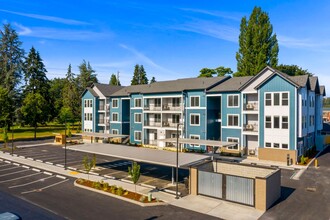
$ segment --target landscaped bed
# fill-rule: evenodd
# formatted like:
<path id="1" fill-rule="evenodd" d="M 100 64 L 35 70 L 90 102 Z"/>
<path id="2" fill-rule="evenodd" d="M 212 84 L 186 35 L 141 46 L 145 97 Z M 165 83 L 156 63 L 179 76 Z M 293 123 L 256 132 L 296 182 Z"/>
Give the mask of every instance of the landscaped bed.
<path id="1" fill-rule="evenodd" d="M 142 195 L 138 193 L 132 192 L 122 188 L 115 185 L 110 185 L 107 183 L 102 181 L 100 182 L 96 182 L 84 179 L 77 179 L 75 182 L 75 186 L 77 186 L 93 191 L 97 192 L 114 197 L 130 202 L 143 206 L 156 205 L 161 205 L 165 204 L 165 203 L 157 199 L 152 197 L 151 194 L 148 196 Z"/>

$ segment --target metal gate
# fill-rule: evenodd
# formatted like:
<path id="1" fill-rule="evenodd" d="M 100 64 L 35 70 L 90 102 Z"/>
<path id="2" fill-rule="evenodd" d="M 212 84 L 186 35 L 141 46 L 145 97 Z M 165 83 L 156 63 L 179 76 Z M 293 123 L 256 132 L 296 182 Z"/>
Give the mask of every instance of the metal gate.
<path id="1" fill-rule="evenodd" d="M 198 194 L 222 199 L 252 206 L 254 206 L 254 179 L 243 177 L 233 176 L 225 174 L 209 172 L 205 171 L 198 170 Z"/>
<path id="2" fill-rule="evenodd" d="M 226 200 L 245 204 L 249 205 L 254 206 L 254 179 L 252 179 L 241 177 L 226 175 Z"/>
<path id="3" fill-rule="evenodd" d="M 218 198 L 222 198 L 222 174 L 209 172 L 201 171 L 199 169 L 198 174 L 198 193 L 203 195 L 210 196 Z"/>

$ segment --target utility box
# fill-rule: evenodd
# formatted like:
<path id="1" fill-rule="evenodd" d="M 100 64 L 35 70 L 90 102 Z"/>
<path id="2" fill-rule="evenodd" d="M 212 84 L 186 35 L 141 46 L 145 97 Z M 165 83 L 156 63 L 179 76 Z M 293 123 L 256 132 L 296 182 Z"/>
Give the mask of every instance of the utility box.
<path id="1" fill-rule="evenodd" d="M 57 144 L 61 145 L 65 144 L 66 139 L 65 136 L 66 135 L 58 134 L 55 136 L 55 140 L 54 143 Z"/>

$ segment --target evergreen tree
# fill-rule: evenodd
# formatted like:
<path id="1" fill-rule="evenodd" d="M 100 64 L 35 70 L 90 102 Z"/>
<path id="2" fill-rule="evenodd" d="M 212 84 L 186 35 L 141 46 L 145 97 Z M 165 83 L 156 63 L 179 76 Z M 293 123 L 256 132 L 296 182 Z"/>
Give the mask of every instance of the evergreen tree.
<path id="1" fill-rule="evenodd" d="M 75 75 L 72 71 L 71 64 L 69 64 L 68 70 L 66 76 L 64 86 L 62 91 L 62 95 L 63 105 L 61 110 L 60 112 L 65 111 L 63 110 L 62 109 L 65 108 L 67 112 L 69 110 L 71 115 L 76 116 L 71 120 L 76 121 L 74 120 L 79 120 L 80 117 L 81 107 L 80 93 L 78 91 L 77 81 L 75 77 Z"/>
<path id="2" fill-rule="evenodd" d="M 143 65 L 140 65 L 136 64 L 135 67 L 132 80 L 131 81 L 131 85 L 135 85 L 148 84 L 148 79 L 146 75 L 146 73 L 144 69 Z"/>
<path id="3" fill-rule="evenodd" d="M 243 76 L 256 75 L 260 71 L 266 66 L 276 67 L 278 62 L 278 55 L 279 49 L 276 34 L 273 34 L 273 28 L 269 20 L 269 17 L 267 13 L 262 11 L 260 7 L 255 7 L 252 12 L 250 16 L 249 20 L 244 16 L 241 21 L 240 29 L 239 42 L 239 49 L 236 54 L 237 66 L 237 72 L 234 76 Z"/>
<path id="4" fill-rule="evenodd" d="M 117 77 L 115 74 L 112 74 L 110 78 L 109 85 L 116 85 L 121 86 L 121 84 L 118 77 L 118 80 Z"/>
<path id="5" fill-rule="evenodd" d="M 314 75 L 307 70 L 305 70 L 300 67 L 296 65 L 289 65 L 281 64 L 276 67 L 276 69 L 291 76 L 302 75 L 306 75 L 306 74 L 311 76 Z"/>
<path id="6" fill-rule="evenodd" d="M 200 75 L 198 76 L 199 78 L 202 77 L 213 77 L 213 73 L 214 74 L 217 72 L 213 69 L 206 68 L 202 68 L 200 71 Z"/>
<path id="7" fill-rule="evenodd" d="M 2 30 L 0 30 L 0 86 L 2 86 L 2 94 L 7 93 L 6 102 L 6 108 L 1 110 L 0 112 L 2 120 L 3 126 L 7 125 L 8 131 L 14 116 L 14 112 L 19 108 L 19 90 L 18 86 L 22 77 L 23 60 L 24 56 L 24 51 L 21 47 L 22 43 L 19 39 L 18 35 L 15 30 L 11 28 L 10 24 L 4 24 Z"/>
<path id="8" fill-rule="evenodd" d="M 3 127 L 8 126 L 8 121 L 10 120 L 11 106 L 11 101 L 9 95 L 9 93 L 7 89 L 1 86 L 0 87 L 0 127 Z"/>
<path id="9" fill-rule="evenodd" d="M 50 88 L 49 81 L 46 75 L 47 70 L 46 69 L 38 52 L 32 47 L 29 53 L 27 58 L 24 63 L 24 76 L 26 84 L 23 92 L 24 98 L 22 110 L 24 121 L 31 125 L 35 126 L 35 130 L 38 123 L 46 123 L 50 118 L 51 114 L 50 107 L 52 103 L 51 102 L 49 91 Z M 34 115 L 34 121 L 32 121 L 30 115 L 32 110 Z M 36 109 L 31 108 L 34 104 Z"/>
<path id="10" fill-rule="evenodd" d="M 150 84 L 155 83 L 153 82 L 157 82 L 156 81 L 155 77 L 152 77 L 150 81 Z"/>
<path id="11" fill-rule="evenodd" d="M 80 74 L 78 75 L 79 93 L 80 94 L 88 87 L 90 87 L 93 83 L 97 83 L 98 81 L 97 77 L 95 73 L 95 69 L 94 71 L 90 64 L 90 63 L 83 60 L 83 62 L 78 66 L 79 68 Z"/>
<path id="12" fill-rule="evenodd" d="M 50 87 L 49 92 L 52 102 L 51 120 L 52 120 L 58 116 L 63 105 L 62 94 L 64 86 L 65 86 L 66 80 L 65 78 L 55 78 L 49 81 L 49 83 Z"/>

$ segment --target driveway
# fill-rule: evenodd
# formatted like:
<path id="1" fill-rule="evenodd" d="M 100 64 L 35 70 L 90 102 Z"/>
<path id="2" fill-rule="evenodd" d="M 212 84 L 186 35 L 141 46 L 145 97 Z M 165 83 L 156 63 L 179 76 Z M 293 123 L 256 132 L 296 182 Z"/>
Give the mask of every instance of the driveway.
<path id="1" fill-rule="evenodd" d="M 300 178 L 300 180 L 295 180 L 284 178 L 282 178 L 282 196 L 281 200 L 266 212 L 260 219 L 287 219 L 285 220 L 294 219 L 307 219 L 330 220 L 330 146 L 318 157 L 320 168 L 315 168 L 313 164 L 306 170 Z"/>

